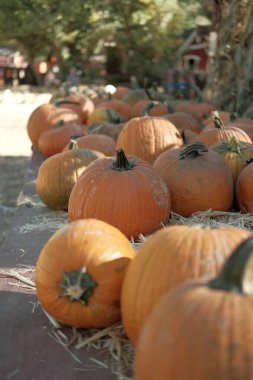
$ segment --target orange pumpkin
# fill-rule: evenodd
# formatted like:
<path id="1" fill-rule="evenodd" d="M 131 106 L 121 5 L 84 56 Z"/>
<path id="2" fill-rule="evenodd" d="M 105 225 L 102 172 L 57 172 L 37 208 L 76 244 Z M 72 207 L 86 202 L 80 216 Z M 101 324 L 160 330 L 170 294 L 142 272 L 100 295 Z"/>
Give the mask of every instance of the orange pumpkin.
<path id="1" fill-rule="evenodd" d="M 60 153 L 69 141 L 72 136 L 83 136 L 83 129 L 80 124 L 72 123 L 64 124 L 64 122 L 60 122 L 58 126 L 45 131 L 41 133 L 38 142 L 38 148 L 41 153 L 47 157 L 51 156 L 57 153 Z"/>
<path id="2" fill-rule="evenodd" d="M 87 120 L 87 125 L 90 125 L 97 122 L 105 121 L 110 123 L 114 123 L 116 124 L 125 121 L 123 117 L 120 114 L 113 110 L 109 108 L 97 106 L 95 109 L 89 116 Z"/>
<path id="3" fill-rule="evenodd" d="M 253 376 L 252 358 L 253 354 L 252 336 L 253 314 L 252 263 L 253 239 L 249 238 L 238 246 L 234 252 L 227 260 L 220 274 L 214 279 L 192 280 L 180 286 L 160 299 L 144 326 L 136 349 L 135 364 L 135 380 L 166 380 L 170 379 L 177 380 L 193 379 L 198 380 L 243 380 L 251 380 Z"/>
<path id="4" fill-rule="evenodd" d="M 87 134 L 100 134 L 105 135 L 110 137 L 116 142 L 118 138 L 118 136 L 123 127 L 124 127 L 125 123 L 111 124 L 112 123 L 103 122 L 100 122 L 92 124 L 87 128 Z"/>
<path id="5" fill-rule="evenodd" d="M 149 163 L 134 156 L 128 156 L 127 158 L 121 149 L 116 152 L 116 160 L 112 157 L 97 160 L 90 164 L 89 166 L 74 186 L 70 196 L 68 211 L 70 221 L 88 218 L 96 218 L 105 221 L 118 228 L 129 238 L 136 238 L 141 234 L 148 234 L 160 228 L 162 224 L 167 222 L 170 214 L 170 194 L 164 182 Z"/>
<path id="6" fill-rule="evenodd" d="M 247 143 L 251 143 L 251 139 L 243 130 L 232 125 L 224 125 L 220 118 L 218 113 L 214 112 L 213 116 L 214 124 L 214 128 L 203 129 L 201 133 L 191 139 L 190 143 L 197 141 L 202 141 L 205 145 L 209 147 L 221 141 L 228 140 L 233 136 L 238 140 L 243 141 Z"/>
<path id="7" fill-rule="evenodd" d="M 34 109 L 30 115 L 27 124 L 27 129 L 28 135 L 34 147 L 38 148 L 38 140 L 41 133 L 49 129 L 55 128 L 60 121 L 62 121 L 65 123 L 73 122 L 81 125 L 81 121 L 76 112 L 72 110 L 58 106 L 54 104 L 49 103 L 47 104 L 43 104 Z"/>
<path id="8" fill-rule="evenodd" d="M 236 184 L 236 200 L 239 210 L 245 213 L 253 213 L 253 191 L 252 193 L 253 185 L 253 164 L 252 159 L 249 159 L 248 164 L 241 172 L 237 179 Z"/>
<path id="9" fill-rule="evenodd" d="M 151 163 L 164 151 L 168 149 L 180 147 L 184 144 L 183 140 L 178 130 L 172 123 L 165 119 L 160 117 L 145 116 L 138 118 L 133 118 L 126 123 L 119 135 L 116 146 L 117 148 L 121 148 L 128 154 L 134 155 L 143 159 Z"/>
<path id="10" fill-rule="evenodd" d="M 102 153 L 106 156 L 113 156 L 115 152 L 115 142 L 111 137 L 104 135 L 100 134 L 98 135 L 94 134 L 94 135 L 90 134 L 92 135 L 88 135 L 77 137 L 79 136 L 76 137 L 77 147 L 79 148 L 93 150 L 98 151 Z M 64 151 L 69 149 L 69 145 L 67 144 L 64 149 Z"/>
<path id="11" fill-rule="evenodd" d="M 98 158 L 104 157 L 103 153 L 85 149 L 78 149 L 74 141 L 70 143 L 70 150 L 56 154 L 42 162 L 39 168 L 36 183 L 36 190 L 41 200 L 50 208 L 58 210 L 68 210 L 68 203 L 71 191 L 74 185 L 79 177 L 90 163 Z"/>
<path id="12" fill-rule="evenodd" d="M 122 318 L 123 324 L 129 338 L 135 345 L 138 339 L 143 325 L 162 295 L 170 291 L 187 280 L 193 278 L 198 278 L 204 276 L 213 276 L 217 275 L 227 257 L 231 254 L 232 250 L 242 241 L 253 235 L 250 231 L 228 226 L 213 227 L 205 225 L 178 225 L 174 226 L 168 226 L 158 231 L 152 235 L 145 241 L 137 252 L 136 256 L 129 266 L 123 285 L 121 298 L 122 310 Z"/>
<path id="13" fill-rule="evenodd" d="M 36 264 L 35 277 L 36 290 L 38 298 L 44 309 L 61 323 L 76 327 L 92 328 L 109 326 L 119 321 L 121 317 L 120 312 L 120 297 L 121 289 L 126 270 L 135 253 L 131 245 L 124 235 L 114 227 L 104 222 L 93 219 L 87 219 L 68 224 L 60 229 L 50 238 L 41 251 Z"/>
<path id="14" fill-rule="evenodd" d="M 116 90 L 112 95 L 112 99 L 123 100 L 124 97 L 130 90 L 131 92 L 130 88 L 123 86 L 116 86 Z"/>
<path id="15" fill-rule="evenodd" d="M 116 113 L 122 116 L 123 120 L 129 120 L 131 116 L 131 109 L 130 105 L 125 102 L 124 102 L 121 100 L 107 100 L 109 101 L 104 101 L 100 103 L 99 104 L 99 108 L 103 108 L 110 109 L 114 110 Z"/>
<path id="16" fill-rule="evenodd" d="M 189 130 L 197 134 L 201 132 L 201 128 L 200 124 L 193 116 L 188 113 L 184 112 L 174 112 L 174 113 L 163 115 L 163 117 L 170 121 L 173 124 L 179 129 L 184 129 Z"/>
<path id="17" fill-rule="evenodd" d="M 196 142 L 184 148 L 168 150 L 162 153 L 153 164 L 153 166 L 163 179 L 169 188 L 171 195 L 171 207 L 173 211 L 183 216 L 188 217 L 193 213 L 199 211 L 204 211 L 209 209 L 221 211 L 230 211 L 233 201 L 233 182 L 232 175 L 227 165 L 219 154 L 206 148 L 203 143 Z"/>
<path id="18" fill-rule="evenodd" d="M 95 107 L 94 103 L 89 97 L 82 95 L 72 94 L 65 98 L 67 99 L 60 100 L 57 102 L 61 102 L 61 106 L 64 108 L 68 108 L 74 110 L 78 115 L 80 119 L 83 124 L 86 124 L 88 118 L 90 114 L 94 111 Z M 69 101 L 68 104 L 65 100 Z"/>

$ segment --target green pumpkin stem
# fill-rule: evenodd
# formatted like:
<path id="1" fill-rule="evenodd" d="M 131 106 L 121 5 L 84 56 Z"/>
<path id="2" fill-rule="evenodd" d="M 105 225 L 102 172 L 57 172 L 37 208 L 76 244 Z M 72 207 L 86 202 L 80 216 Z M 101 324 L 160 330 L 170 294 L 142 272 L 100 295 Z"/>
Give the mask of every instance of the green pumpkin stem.
<path id="1" fill-rule="evenodd" d="M 68 100 L 66 99 L 60 99 L 56 101 L 55 100 L 54 105 L 57 107 L 59 107 L 66 104 L 67 105 L 80 105 L 80 102 Z"/>
<path id="2" fill-rule="evenodd" d="M 58 121 L 56 125 L 56 128 L 60 128 L 64 126 L 65 123 L 63 119 L 62 119 Z"/>
<path id="3" fill-rule="evenodd" d="M 93 291 L 97 284 L 92 278 L 86 271 L 86 268 L 83 267 L 78 271 L 69 272 L 65 273 L 62 280 L 60 284 L 60 293 L 61 297 L 67 297 L 71 301 L 78 301 L 86 305 L 88 302 L 89 298 L 93 292 Z"/>
<path id="4" fill-rule="evenodd" d="M 214 280 L 210 281 L 209 286 L 210 288 L 214 289 L 230 291 L 240 293 L 247 295 L 253 295 L 253 238 L 251 237 L 242 242 L 234 251 L 229 257 L 226 261 L 219 275 Z"/>
<path id="5" fill-rule="evenodd" d="M 213 111 L 212 114 L 212 116 L 215 128 L 219 129 L 223 129 L 224 127 L 224 125 L 221 119 L 220 118 L 218 111 Z"/>
<path id="6" fill-rule="evenodd" d="M 209 151 L 202 141 L 197 141 L 190 145 L 189 145 L 183 149 L 180 153 L 179 158 L 181 160 L 189 158 L 194 158 L 203 155 L 202 153 L 207 152 Z"/>
<path id="7" fill-rule="evenodd" d="M 149 116 L 149 113 L 151 109 L 155 107 L 159 104 L 161 104 L 157 101 L 152 101 L 148 103 L 144 108 L 141 114 L 141 116 Z"/>
<path id="8" fill-rule="evenodd" d="M 118 124 L 122 122 L 124 120 L 119 116 L 121 115 L 118 115 L 109 108 L 106 108 L 106 112 L 108 117 L 108 122 L 114 124 Z"/>
<path id="9" fill-rule="evenodd" d="M 76 138 L 71 138 L 69 142 L 69 147 L 68 145 L 69 150 L 76 149 L 78 149 L 78 145 L 77 140 Z"/>
<path id="10" fill-rule="evenodd" d="M 125 171 L 130 170 L 136 165 L 134 164 L 129 162 L 123 150 L 124 149 L 119 149 L 117 150 L 116 151 L 116 159 L 112 164 L 112 169 L 118 171 Z"/>

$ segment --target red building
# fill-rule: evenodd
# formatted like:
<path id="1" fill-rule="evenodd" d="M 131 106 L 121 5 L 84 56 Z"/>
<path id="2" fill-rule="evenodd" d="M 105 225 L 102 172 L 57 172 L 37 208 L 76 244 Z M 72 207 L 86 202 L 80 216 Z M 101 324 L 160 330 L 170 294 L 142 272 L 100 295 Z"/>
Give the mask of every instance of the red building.
<path id="1" fill-rule="evenodd" d="M 177 64 L 177 68 L 180 70 L 190 70 L 196 72 L 205 73 L 208 64 L 209 54 L 209 43 L 210 25 L 200 25 L 193 29 L 187 32 L 185 39 L 183 43 L 180 47 L 177 52 L 178 59 Z"/>

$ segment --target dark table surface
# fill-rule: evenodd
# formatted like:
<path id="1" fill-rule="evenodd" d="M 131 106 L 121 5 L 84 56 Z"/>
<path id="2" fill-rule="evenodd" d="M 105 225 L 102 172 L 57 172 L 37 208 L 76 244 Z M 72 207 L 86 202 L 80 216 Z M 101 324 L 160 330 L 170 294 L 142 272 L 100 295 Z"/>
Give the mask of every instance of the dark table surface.
<path id="1" fill-rule="evenodd" d="M 42 247 L 51 235 L 60 227 L 67 222 L 67 212 L 53 211 L 42 204 L 36 194 L 35 183 L 38 168 L 44 158 L 37 152 L 33 152 L 27 174 L 25 186 L 19 200 L 19 205 L 6 239 L 0 251 L 0 379 L 35 380 L 111 380 L 119 378 L 109 369 L 110 365 L 105 364 L 108 368 L 98 365 L 98 362 L 108 363 L 108 358 L 106 354 L 92 348 L 76 350 L 74 346 L 67 349 L 53 339 L 57 330 L 46 316 L 38 302 L 35 291 L 32 287 L 28 289 L 24 283 L 3 273 L 15 271 L 33 282 L 33 269 L 40 251 Z M 70 333 L 70 328 L 61 328 L 62 332 L 67 335 Z"/>

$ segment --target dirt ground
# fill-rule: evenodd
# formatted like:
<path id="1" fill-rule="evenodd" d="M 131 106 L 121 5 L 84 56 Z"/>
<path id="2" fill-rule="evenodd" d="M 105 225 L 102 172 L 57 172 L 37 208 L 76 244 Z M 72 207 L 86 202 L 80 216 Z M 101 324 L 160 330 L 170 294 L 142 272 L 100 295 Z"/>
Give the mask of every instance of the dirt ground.
<path id="1" fill-rule="evenodd" d="M 23 188 L 25 180 L 26 172 L 29 165 L 30 159 L 29 157 L 19 156 L 0 156 L 0 248 L 4 241 L 6 236 L 13 217 L 15 213 L 17 202 L 18 197 Z"/>

